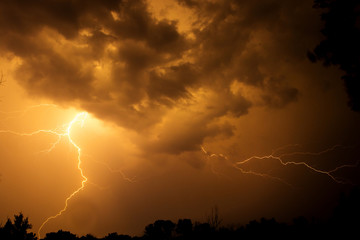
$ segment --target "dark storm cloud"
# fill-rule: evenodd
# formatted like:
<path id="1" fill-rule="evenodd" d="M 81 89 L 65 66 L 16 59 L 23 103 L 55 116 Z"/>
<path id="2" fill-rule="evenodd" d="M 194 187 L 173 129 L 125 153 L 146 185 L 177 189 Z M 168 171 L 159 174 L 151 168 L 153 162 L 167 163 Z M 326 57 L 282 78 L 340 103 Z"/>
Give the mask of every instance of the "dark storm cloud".
<path id="1" fill-rule="evenodd" d="M 234 79 L 251 86 L 255 86 L 263 90 L 264 104 L 273 107 L 283 106 L 297 99 L 298 91 L 295 87 L 288 85 L 287 81 L 276 68 L 275 61 L 280 64 L 291 59 L 304 57 L 304 52 L 294 52 L 293 48 L 304 49 L 304 47 L 298 47 L 293 43 L 304 41 L 304 36 L 300 37 L 306 28 L 301 22 L 303 18 L 293 21 L 298 17 L 302 16 L 307 10 L 302 8 L 304 4 L 297 1 L 297 8 L 285 1 L 229 1 L 200 1 L 196 3 L 192 1 L 179 1 L 193 9 L 201 16 L 209 22 L 200 30 L 195 33 L 200 47 L 196 53 L 198 57 L 197 62 L 201 64 L 204 71 L 214 74 L 223 74 L 219 77 L 220 81 L 229 83 L 222 86 L 226 87 Z M 309 40 L 305 36 L 305 42 Z"/>
<path id="2" fill-rule="evenodd" d="M 45 26 L 55 29 L 60 33 L 67 38 L 74 38 L 78 35 L 78 31 L 84 27 L 93 27 L 98 20 L 106 21 L 110 19 L 109 11 L 118 9 L 120 1 L 116 0 L 105 1 L 101 2 L 96 0 L 84 1 L 62 1 L 52 0 L 48 1 L 44 0 L 36 0 L 34 1 L 18 0 L 13 1 L 5 0 L 0 3 L 1 8 L 0 27 L 5 36 L 9 33 L 13 33 L 18 34 L 24 37 L 35 34 Z"/>
<path id="3" fill-rule="evenodd" d="M 323 10 L 321 17 L 325 24 L 321 32 L 326 37 L 316 47 L 313 53 L 309 53 L 309 59 L 314 62 L 318 60 L 322 61 L 325 66 L 333 65 L 340 66 L 338 67 L 346 73 L 342 77 L 349 99 L 349 105 L 352 110 L 360 112 L 360 57 L 359 59 L 360 51 L 359 43 L 360 39 L 360 3 L 354 0 L 350 1 L 333 1 L 315 0 L 315 7 Z"/>
<path id="4" fill-rule="evenodd" d="M 305 12 L 312 8 L 301 1 L 292 2 L 271 0 L 263 1 L 195 1 L 183 0 L 178 2 L 194 12 L 194 24 L 191 29 L 191 34 L 178 31 L 178 22 L 171 20 L 158 20 L 148 9 L 147 2 L 141 0 L 83 1 L 0 1 L 0 48 L 3 53 L 11 53 L 22 60 L 17 72 L 17 81 L 31 94 L 46 97 L 60 103 L 77 104 L 97 117 L 115 122 L 119 125 L 139 131 L 148 130 L 162 124 L 163 128 L 156 143 L 158 151 L 176 153 L 198 149 L 205 138 L 232 132 L 232 126 L 225 127 L 217 121 L 223 117 L 237 118 L 245 114 L 254 103 L 240 92 L 230 88 L 235 82 L 258 89 L 260 102 L 255 103 L 263 106 L 279 108 L 297 100 L 300 91 L 279 67 L 282 63 L 303 59 L 302 48 L 306 54 L 308 39 L 301 36 L 306 30 L 302 19 Z M 184 118 L 181 124 L 172 113 L 177 110 L 192 113 L 180 115 Z M 199 98 L 202 92 L 206 92 L 203 97 Z"/>
<path id="5" fill-rule="evenodd" d="M 186 88 L 187 86 L 191 86 L 198 77 L 199 73 L 194 68 L 191 64 L 188 63 L 166 68 L 164 73 L 157 73 L 154 71 L 150 72 L 150 80 L 151 84 L 149 85 L 147 90 L 148 94 L 151 99 L 165 103 L 167 102 L 171 103 L 171 101 L 184 97 L 186 97 L 190 95 Z"/>

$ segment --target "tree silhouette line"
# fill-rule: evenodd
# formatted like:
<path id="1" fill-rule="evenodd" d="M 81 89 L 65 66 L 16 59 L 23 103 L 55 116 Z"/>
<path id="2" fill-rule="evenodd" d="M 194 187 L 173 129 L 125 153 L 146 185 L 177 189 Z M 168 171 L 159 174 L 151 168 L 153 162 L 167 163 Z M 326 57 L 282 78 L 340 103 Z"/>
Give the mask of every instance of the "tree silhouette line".
<path id="1" fill-rule="evenodd" d="M 43 240 L 195 240 L 199 239 L 220 240 L 251 239 L 320 239 L 330 238 L 331 239 L 360 239 L 360 188 L 356 187 L 348 194 L 341 194 L 338 205 L 334 210 L 331 218 L 325 221 L 320 221 L 315 219 L 309 220 L 302 216 L 293 219 L 292 223 L 280 223 L 273 218 L 269 219 L 263 218 L 251 221 L 247 224 L 239 227 L 221 226 L 221 220 L 215 207 L 206 222 L 194 222 L 190 219 L 180 219 L 175 223 L 169 220 L 158 220 L 153 223 L 146 226 L 142 236 L 119 235 L 117 232 L 111 233 L 101 239 L 89 234 L 80 237 L 68 231 L 58 230 L 60 231 L 47 233 Z M 37 240 L 37 236 L 29 230 L 33 227 L 25 217 L 20 213 L 14 216 L 14 220 L 7 219 L 6 223 L 0 226 L 0 240 Z"/>

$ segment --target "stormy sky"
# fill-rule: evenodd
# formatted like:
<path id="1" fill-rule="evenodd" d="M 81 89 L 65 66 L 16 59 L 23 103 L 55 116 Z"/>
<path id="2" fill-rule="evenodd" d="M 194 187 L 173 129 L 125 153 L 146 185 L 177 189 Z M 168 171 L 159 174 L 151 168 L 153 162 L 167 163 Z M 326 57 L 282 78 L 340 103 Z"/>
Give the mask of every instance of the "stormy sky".
<path id="1" fill-rule="evenodd" d="M 42 129 L 58 129 L 71 121 L 78 112 L 87 112 L 89 116 L 81 127 L 78 123 L 71 130 L 71 137 L 82 150 L 82 170 L 89 180 L 83 189 L 71 200 L 65 213 L 45 225 L 42 233 L 64 229 L 79 234 L 105 235 L 110 232 L 140 235 L 145 225 L 159 219 L 191 218 L 202 222 L 216 205 L 225 224 L 240 224 L 262 217 L 274 217 L 282 221 L 288 221 L 297 216 L 327 218 L 338 200 L 339 193 L 359 183 L 358 175 L 360 115 L 347 106 L 348 99 L 341 78 L 344 73 L 335 67 L 324 67 L 320 62 L 312 63 L 306 55 L 324 38 L 320 31 L 323 26 L 319 10 L 314 9 L 312 0 L 283 1 L 279 0 L 199 0 L 106 0 L 71 1 L 67 0 L 0 0 L 0 67 L 2 83 L 0 87 L 0 209 L 2 221 L 20 211 L 29 217 L 35 232 L 47 217 L 54 215 L 64 207 L 64 200 L 81 185 L 81 176 L 77 168 L 77 152 L 72 144 L 63 138 L 52 151 L 47 151 L 58 138 L 52 134 L 18 135 Z M 255 158 L 270 155 L 281 157 L 281 161 L 306 164 L 282 164 L 276 157 Z"/>

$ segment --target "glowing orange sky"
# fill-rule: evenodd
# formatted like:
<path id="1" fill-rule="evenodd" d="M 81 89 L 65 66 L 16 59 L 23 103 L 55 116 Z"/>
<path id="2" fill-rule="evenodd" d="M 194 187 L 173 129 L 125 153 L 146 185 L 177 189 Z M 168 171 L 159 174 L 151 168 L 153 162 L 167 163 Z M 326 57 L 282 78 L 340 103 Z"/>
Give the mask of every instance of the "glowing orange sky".
<path id="1" fill-rule="evenodd" d="M 64 229 L 80 235 L 90 233 L 100 237 L 112 232 L 140 235 L 145 225 L 159 219 L 191 218 L 195 220 L 205 220 L 212 207 L 217 205 L 225 224 L 237 224 L 261 217 L 273 217 L 286 221 L 298 215 L 322 217 L 329 215 L 340 191 L 350 188 L 352 184 L 340 184 L 322 171 L 327 172 L 340 166 L 357 164 L 359 156 L 359 114 L 351 111 L 347 106 L 347 97 L 340 80 L 341 72 L 334 68 L 325 68 L 308 60 L 305 53 L 320 40 L 321 23 L 317 12 L 312 7 L 312 1 L 195 1 L 187 0 L 171 1 L 114 1 L 88 1 L 83 5 L 77 5 L 69 1 L 43 3 L 39 1 L 15 3 L 8 1 L 0 2 L 0 70 L 3 76 L 0 92 L 0 216 L 2 221 L 20 211 L 29 217 L 35 232 L 48 217 L 56 215 L 65 205 L 65 199 L 80 187 L 83 179 L 77 167 L 77 149 L 67 138 L 63 138 L 51 151 L 47 151 L 57 139 L 56 134 L 38 134 L 31 136 L 22 136 L 13 133 L 30 133 L 41 129 L 52 130 L 67 126 L 79 112 L 89 113 L 82 127 L 76 123 L 71 129 L 71 138 L 81 149 L 82 171 L 88 179 L 83 190 L 69 200 L 67 210 L 60 216 L 47 222 L 42 229 L 42 233 Z M 359 184 L 359 167 L 345 167 L 334 172 L 335 180 Z M 307 164 L 280 164 L 284 162 L 303 162 Z"/>

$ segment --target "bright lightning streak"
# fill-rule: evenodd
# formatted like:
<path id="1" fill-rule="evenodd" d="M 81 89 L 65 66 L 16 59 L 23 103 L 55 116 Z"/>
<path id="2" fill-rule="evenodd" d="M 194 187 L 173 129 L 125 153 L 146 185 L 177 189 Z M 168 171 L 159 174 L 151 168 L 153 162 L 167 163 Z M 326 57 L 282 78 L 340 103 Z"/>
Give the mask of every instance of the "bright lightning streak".
<path id="1" fill-rule="evenodd" d="M 243 165 L 250 162 L 254 160 L 266 160 L 270 159 L 278 161 L 282 166 L 293 165 L 299 165 L 304 166 L 308 169 L 319 174 L 323 174 L 327 176 L 337 183 L 342 184 L 349 184 L 349 181 L 344 180 L 339 178 L 334 175 L 338 170 L 345 168 L 354 168 L 358 166 L 359 162 L 357 162 L 354 164 L 347 164 L 336 167 L 330 170 L 324 170 L 314 167 L 307 163 L 303 161 L 295 162 L 297 161 L 285 161 L 283 157 L 297 156 L 306 156 L 304 155 L 311 156 L 319 156 L 332 151 L 336 149 L 342 147 L 339 145 L 335 145 L 332 147 L 319 152 L 299 152 L 299 151 L 280 154 L 275 153 L 279 151 L 289 147 L 290 146 L 298 146 L 298 143 L 293 145 L 288 145 L 277 149 L 273 151 L 270 155 L 260 156 L 252 156 L 246 159 L 241 161 L 235 162 L 232 166 L 240 171 L 244 174 L 250 174 L 258 176 L 272 179 L 280 181 L 286 184 L 292 186 L 284 180 L 275 176 L 270 175 L 250 170 L 244 169 Z M 211 153 L 205 150 L 204 147 L 201 147 L 201 151 L 210 158 L 213 157 L 219 157 L 228 160 L 228 157 L 222 154 L 217 154 Z"/>
<path id="2" fill-rule="evenodd" d="M 33 136 L 41 133 L 54 135 L 58 137 L 56 141 L 53 143 L 49 149 L 42 151 L 43 152 L 51 152 L 59 143 L 63 137 L 66 137 L 71 144 L 76 148 L 77 152 L 77 167 L 79 171 L 82 178 L 81 186 L 72 193 L 66 198 L 64 208 L 59 211 L 56 215 L 48 217 L 41 225 L 38 230 L 37 234 L 40 240 L 40 233 L 42 229 L 49 221 L 58 217 L 67 210 L 69 200 L 82 190 L 85 186 L 85 184 L 89 179 L 84 175 L 83 170 L 81 167 L 81 149 L 74 141 L 71 136 L 71 131 L 74 125 L 78 123 L 83 127 L 86 118 L 88 114 L 86 112 L 78 113 L 70 123 L 58 128 L 47 130 L 42 129 L 28 133 L 24 133 L 8 130 L 0 130 L 0 133 L 5 133 L 12 134 L 20 136 Z M 37 105 L 34 107 L 43 106 L 45 105 Z"/>
<path id="3" fill-rule="evenodd" d="M 76 194 L 83 190 L 88 179 L 83 173 L 83 169 L 81 167 L 81 149 L 74 141 L 71 137 L 71 130 L 74 124 L 76 123 L 80 123 L 82 128 L 84 124 L 84 122 L 88 114 L 86 112 L 82 112 L 78 114 L 75 117 L 68 125 L 65 132 L 60 134 L 56 133 L 59 137 L 57 141 L 53 144 L 49 150 L 50 151 L 55 147 L 62 137 L 67 137 L 69 141 L 77 150 L 77 163 L 78 161 L 77 167 L 79 171 L 82 178 L 81 185 L 81 186 L 68 196 L 65 201 L 65 205 L 63 209 L 62 209 L 55 215 L 48 217 L 41 225 L 38 230 L 37 234 L 41 239 L 40 234 L 42 229 L 49 221 L 58 217 L 64 212 L 65 212 L 68 206 L 68 204 L 69 200 L 73 198 Z"/>
<path id="4" fill-rule="evenodd" d="M 64 213 L 67 210 L 69 201 L 85 187 L 85 183 L 90 183 L 97 187 L 101 188 L 95 183 L 90 182 L 86 176 L 85 176 L 81 167 L 82 162 L 81 157 L 82 155 L 80 146 L 76 144 L 76 143 L 71 136 L 71 132 L 75 124 L 79 124 L 82 128 L 89 113 L 81 112 L 76 115 L 70 123 L 57 127 L 53 129 L 42 129 L 27 133 L 9 130 L 0 130 L 0 133 L 4 133 L 11 134 L 24 137 L 28 137 L 40 134 L 46 134 L 55 136 L 58 138 L 52 143 L 51 143 L 50 147 L 39 152 L 48 153 L 55 149 L 62 139 L 66 138 L 71 145 L 77 150 L 77 168 L 79 171 L 82 179 L 80 187 L 73 192 L 65 199 L 65 203 L 63 208 L 56 214 L 47 218 L 41 225 L 38 230 L 37 234 L 39 239 L 41 239 L 41 232 L 44 227 L 49 221 L 58 217 Z M 0 111 L 0 115 L 1 114 L 11 115 L 6 118 L 2 118 L 2 121 L 7 120 L 13 118 L 20 118 L 25 116 L 29 112 L 37 108 L 49 107 L 58 108 L 58 106 L 53 104 L 40 104 L 38 105 L 34 105 L 29 107 L 24 110 L 13 111 L 9 112 Z M 124 180 L 131 182 L 135 182 L 134 178 L 130 178 L 126 176 L 124 172 L 120 170 L 113 170 L 107 163 L 99 161 L 94 161 L 103 165 L 112 173 L 117 173 L 121 175 Z"/>
<path id="5" fill-rule="evenodd" d="M 233 167 L 241 171 L 242 172 L 240 173 L 253 175 L 257 176 L 271 179 L 282 182 L 283 183 L 287 185 L 292 187 L 292 185 L 287 182 L 283 179 L 268 174 L 256 172 L 251 170 L 246 170 L 242 168 L 235 166 L 237 165 L 232 164 Z M 223 154 L 220 153 L 220 154 L 211 153 L 205 150 L 205 148 L 201 146 L 201 149 L 202 151 L 209 159 L 213 157 L 217 157 L 222 158 L 228 161 L 229 160 L 228 157 Z M 213 173 L 214 173 L 218 175 L 218 173 L 212 168 Z"/>

